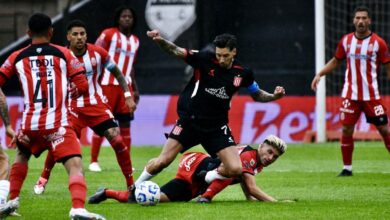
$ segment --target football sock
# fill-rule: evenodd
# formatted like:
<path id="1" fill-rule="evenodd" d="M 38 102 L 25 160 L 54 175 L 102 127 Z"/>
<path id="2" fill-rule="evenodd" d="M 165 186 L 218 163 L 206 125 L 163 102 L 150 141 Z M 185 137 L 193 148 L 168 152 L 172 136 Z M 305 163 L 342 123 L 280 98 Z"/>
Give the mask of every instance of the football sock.
<path id="1" fill-rule="evenodd" d="M 205 181 L 208 183 L 210 183 L 215 180 L 218 179 L 222 180 L 227 179 L 229 178 L 225 177 L 218 173 L 217 169 L 213 169 L 215 170 L 208 171 L 205 177 Z"/>
<path id="2" fill-rule="evenodd" d="M 217 194 L 233 182 L 233 178 L 228 178 L 230 179 L 220 180 L 218 179 L 213 181 L 209 186 L 206 191 L 206 192 L 202 194 L 202 198 L 203 197 L 211 199 Z"/>
<path id="3" fill-rule="evenodd" d="M 118 163 L 122 171 L 122 172 L 126 179 L 127 187 L 132 186 L 134 183 L 133 176 L 132 165 L 128 149 L 125 145 L 121 136 L 122 135 L 119 135 L 110 140 L 110 143 L 113 148 L 115 152 Z"/>
<path id="4" fill-rule="evenodd" d="M 41 177 L 47 180 L 49 179 L 51 172 L 52 168 L 54 167 L 56 162 L 55 161 L 53 156 L 52 151 L 48 151 L 47 158 L 46 156 L 44 167 L 41 174 Z"/>
<path id="5" fill-rule="evenodd" d="M 12 166 L 10 174 L 10 199 L 14 199 L 19 196 L 23 183 L 27 175 L 28 170 L 28 166 L 27 163 L 14 163 Z"/>
<path id="6" fill-rule="evenodd" d="M 0 205 L 4 205 L 6 203 L 10 189 L 10 182 L 7 180 L 0 180 Z"/>
<path id="7" fill-rule="evenodd" d="M 138 178 L 135 183 L 135 187 L 136 187 L 142 183 L 143 182 L 151 179 L 154 175 L 150 174 L 146 169 L 146 167 Z"/>
<path id="8" fill-rule="evenodd" d="M 389 152 L 390 154 L 390 134 L 387 135 L 387 136 L 383 138 L 384 140 L 385 145 L 387 149 Z"/>
<path id="9" fill-rule="evenodd" d="M 105 138 L 101 137 L 94 133 L 92 137 L 91 150 L 91 163 L 96 162 L 98 162 L 98 158 L 100 150 L 100 148 L 104 139 Z"/>
<path id="10" fill-rule="evenodd" d="M 86 185 L 84 176 L 76 175 L 71 175 L 73 176 L 69 176 L 69 190 L 71 194 L 72 204 L 72 208 L 84 208 L 86 195 L 87 191 L 87 187 Z"/>
<path id="11" fill-rule="evenodd" d="M 105 192 L 106 197 L 109 198 L 114 199 L 122 203 L 126 203 L 128 200 L 129 195 L 129 191 L 128 190 L 124 191 L 120 191 L 112 190 L 107 189 Z"/>
<path id="12" fill-rule="evenodd" d="M 345 165 L 344 164 L 343 169 L 350 171 L 352 171 L 352 165 Z"/>
<path id="13" fill-rule="evenodd" d="M 131 151 L 131 132 L 130 128 L 120 128 L 120 133 L 123 139 L 124 143 L 128 148 L 129 152 Z"/>
<path id="14" fill-rule="evenodd" d="M 341 139 L 341 149 L 343 161 L 344 166 L 352 165 L 352 158 L 354 147 L 353 137 L 351 136 L 345 136 L 343 135 Z"/>

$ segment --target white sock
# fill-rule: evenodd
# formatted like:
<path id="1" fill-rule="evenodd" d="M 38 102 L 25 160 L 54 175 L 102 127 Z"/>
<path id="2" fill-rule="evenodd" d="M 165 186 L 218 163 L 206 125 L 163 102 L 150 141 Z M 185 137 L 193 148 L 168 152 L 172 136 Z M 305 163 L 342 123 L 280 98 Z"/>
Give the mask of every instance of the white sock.
<path id="1" fill-rule="evenodd" d="M 350 171 L 352 171 L 352 165 L 345 165 L 344 164 L 343 169 Z"/>
<path id="2" fill-rule="evenodd" d="M 136 181 L 134 185 L 136 186 L 134 187 L 136 187 L 142 183 L 143 182 L 149 180 L 154 176 L 156 175 L 153 175 L 147 172 L 146 168 L 145 167 L 143 171 Z"/>
<path id="3" fill-rule="evenodd" d="M 10 188 L 10 182 L 7 180 L 0 180 L 0 205 L 5 204 L 7 200 Z"/>
<path id="4" fill-rule="evenodd" d="M 211 183 L 213 180 L 218 179 L 222 180 L 227 179 L 229 178 L 225 177 L 218 173 L 217 169 L 210 171 L 208 171 L 205 177 L 205 181 L 208 183 Z"/>

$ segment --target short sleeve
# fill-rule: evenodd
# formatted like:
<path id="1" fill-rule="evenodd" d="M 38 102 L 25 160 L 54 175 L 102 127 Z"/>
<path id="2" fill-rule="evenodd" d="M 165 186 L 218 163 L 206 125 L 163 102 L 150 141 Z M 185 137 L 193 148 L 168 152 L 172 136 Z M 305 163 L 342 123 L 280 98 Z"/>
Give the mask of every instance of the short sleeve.
<path id="1" fill-rule="evenodd" d="M 95 45 L 99 46 L 105 49 L 106 50 L 110 49 L 108 48 L 110 44 L 109 41 L 109 33 L 108 29 L 107 29 L 103 31 L 97 39 L 95 43 Z"/>
<path id="2" fill-rule="evenodd" d="M 209 52 L 205 51 L 200 52 L 196 50 L 190 50 L 186 49 L 187 53 L 185 59 L 186 62 L 194 68 L 199 67 L 206 61 L 210 58 L 210 56 Z"/>
<path id="3" fill-rule="evenodd" d="M 16 51 L 15 53 L 11 54 L 2 65 L 0 68 L 0 86 L 3 86 L 8 79 L 12 77 L 13 74 L 15 74 L 15 69 L 14 64 L 13 64 L 17 55 Z"/>
<path id="4" fill-rule="evenodd" d="M 335 56 L 336 59 L 341 60 L 345 58 L 346 56 L 346 52 L 343 46 L 343 42 L 345 37 L 343 37 L 339 42 L 337 46 L 337 48 L 334 56 Z"/>
<path id="5" fill-rule="evenodd" d="M 388 47 L 385 41 L 381 39 L 381 40 L 378 41 L 379 44 L 378 57 L 379 62 L 383 64 L 388 63 L 390 62 L 390 56 Z"/>
<path id="6" fill-rule="evenodd" d="M 246 69 L 244 70 L 245 72 L 242 84 L 241 83 L 241 87 L 245 87 L 246 88 L 254 84 L 255 81 L 254 76 L 254 72 L 250 69 Z"/>

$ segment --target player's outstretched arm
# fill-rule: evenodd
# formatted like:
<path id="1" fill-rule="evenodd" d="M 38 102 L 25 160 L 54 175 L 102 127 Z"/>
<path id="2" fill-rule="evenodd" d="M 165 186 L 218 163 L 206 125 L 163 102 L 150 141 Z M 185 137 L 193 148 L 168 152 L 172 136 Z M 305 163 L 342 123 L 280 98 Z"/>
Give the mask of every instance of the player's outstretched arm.
<path id="1" fill-rule="evenodd" d="M 283 87 L 279 86 L 277 86 L 277 88 L 276 86 L 273 94 L 272 94 L 260 89 L 256 92 L 251 94 L 251 98 L 252 97 L 254 101 L 259 102 L 268 102 L 276 100 L 282 98 L 285 94 L 285 90 Z"/>
<path id="2" fill-rule="evenodd" d="M 181 58 L 185 58 L 187 53 L 185 49 L 180 47 L 179 47 L 173 43 L 163 38 L 158 30 L 153 30 L 151 31 L 147 31 L 147 36 L 155 41 L 161 49 L 171 55 Z"/>
<path id="3" fill-rule="evenodd" d="M 390 78 L 390 63 L 385 63 L 387 64 L 384 64 L 385 70 L 386 68 L 387 77 Z"/>
<path id="4" fill-rule="evenodd" d="M 328 62 L 318 74 L 316 74 L 312 81 L 311 86 L 312 90 L 315 91 L 316 91 L 318 83 L 319 83 L 321 77 L 331 72 L 335 69 L 341 64 L 342 60 L 339 60 L 334 57 L 332 59 L 328 61 Z"/>
<path id="5" fill-rule="evenodd" d="M 242 183 L 241 185 L 244 192 L 248 199 L 249 198 L 253 197 L 256 199 L 260 201 L 270 202 L 274 202 L 278 201 L 274 198 L 270 196 L 261 190 L 256 184 L 255 176 L 252 175 L 248 173 L 243 173 L 242 178 Z"/>

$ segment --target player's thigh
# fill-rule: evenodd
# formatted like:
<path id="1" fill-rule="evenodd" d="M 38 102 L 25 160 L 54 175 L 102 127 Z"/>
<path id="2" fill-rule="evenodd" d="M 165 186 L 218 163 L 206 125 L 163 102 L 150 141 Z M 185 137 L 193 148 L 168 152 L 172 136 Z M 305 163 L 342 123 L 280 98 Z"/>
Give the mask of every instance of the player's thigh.
<path id="1" fill-rule="evenodd" d="M 340 112 L 340 120 L 342 125 L 355 125 L 359 118 L 363 109 L 361 102 L 348 99 L 343 99 L 342 103 L 341 101 Z"/>
<path id="2" fill-rule="evenodd" d="M 369 101 L 366 101 L 362 103 L 364 113 L 365 113 L 367 120 L 367 122 L 373 124 L 378 127 L 379 126 L 387 125 L 388 121 L 387 112 L 387 108 L 383 104 L 381 100 L 373 100 Z"/>
<path id="3" fill-rule="evenodd" d="M 183 148 L 181 144 L 178 140 L 170 138 L 168 138 L 165 143 L 161 152 L 158 158 L 159 161 L 167 165 L 171 163 L 182 150 Z"/>
<path id="4" fill-rule="evenodd" d="M 241 162 L 238 151 L 235 145 L 228 147 L 221 150 L 217 153 L 218 157 L 224 165 L 225 169 L 229 170 L 229 171 L 233 170 L 237 172 L 240 172 L 236 170 L 241 170 Z"/>

